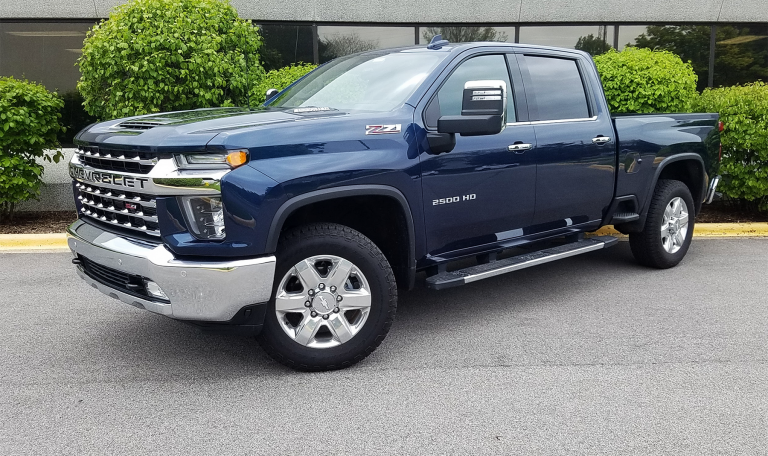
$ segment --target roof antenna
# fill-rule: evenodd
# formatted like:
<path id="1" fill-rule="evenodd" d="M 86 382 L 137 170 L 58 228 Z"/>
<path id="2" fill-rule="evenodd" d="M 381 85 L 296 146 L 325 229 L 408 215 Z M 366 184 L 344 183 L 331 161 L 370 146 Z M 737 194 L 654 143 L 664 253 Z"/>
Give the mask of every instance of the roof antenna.
<path id="1" fill-rule="evenodd" d="M 449 40 L 443 40 L 441 34 L 439 34 L 434 36 L 428 45 L 427 48 L 433 50 L 437 50 L 442 48 L 442 46 L 449 44 Z"/>

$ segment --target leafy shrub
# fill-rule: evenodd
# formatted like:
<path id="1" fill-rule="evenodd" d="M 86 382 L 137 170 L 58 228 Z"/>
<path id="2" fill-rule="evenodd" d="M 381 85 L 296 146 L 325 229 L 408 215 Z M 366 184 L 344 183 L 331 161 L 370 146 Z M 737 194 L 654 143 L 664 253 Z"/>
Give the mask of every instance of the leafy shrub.
<path id="1" fill-rule="evenodd" d="M 275 70 L 269 71 L 254 88 L 251 94 L 251 101 L 253 105 L 261 104 L 265 101 L 267 89 L 273 88 L 280 91 L 287 87 L 317 67 L 317 65 L 309 64 L 296 64 Z"/>
<path id="2" fill-rule="evenodd" d="M 720 171 L 726 177 L 719 188 L 727 197 L 755 202 L 761 210 L 768 210 L 768 85 L 762 82 L 757 82 L 742 86 L 724 87 L 705 90 L 692 106 L 695 111 L 716 112 L 720 114 L 720 120 L 724 122 L 724 129 L 720 136 L 723 150 Z"/>
<path id="3" fill-rule="evenodd" d="M 42 180 L 43 166 L 35 160 L 39 158 L 58 163 L 63 156 L 60 150 L 49 152 L 60 147 L 56 135 L 63 129 L 59 123 L 60 111 L 64 103 L 57 95 L 46 90 L 42 85 L 24 80 L 8 77 L 0 79 L 0 220 L 7 217 L 12 219 L 15 205 L 20 202 L 38 197 Z"/>
<path id="4" fill-rule="evenodd" d="M 85 101 L 85 108 L 91 114 L 101 119 L 122 117 L 162 111 L 168 111 L 217 106 L 244 105 L 249 82 L 258 81 L 263 73 L 258 61 L 258 52 L 262 41 L 257 28 L 248 21 L 239 18 L 235 9 L 225 0 L 132 0 L 126 4 L 116 7 L 108 19 L 94 26 L 85 39 L 83 53 L 78 62 L 82 76 L 77 86 Z"/>
<path id="5" fill-rule="evenodd" d="M 593 58 L 601 76 L 603 87 L 612 113 L 620 113 L 687 112 L 690 108 L 690 104 L 697 95 L 696 87 L 697 77 L 690 63 L 685 63 L 677 56 L 667 51 L 656 51 L 631 47 L 627 47 L 621 52 L 611 51 Z"/>

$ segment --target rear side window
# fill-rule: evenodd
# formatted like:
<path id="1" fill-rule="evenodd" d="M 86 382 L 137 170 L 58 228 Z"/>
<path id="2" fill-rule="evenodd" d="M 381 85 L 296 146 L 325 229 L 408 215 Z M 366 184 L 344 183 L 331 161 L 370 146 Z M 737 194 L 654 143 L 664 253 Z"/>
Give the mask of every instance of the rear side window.
<path id="1" fill-rule="evenodd" d="M 557 120 L 589 118 L 589 110 L 586 96 L 580 73 L 575 60 L 525 55 L 525 60 L 530 77 L 530 84 L 526 84 L 526 91 L 533 92 L 538 110 L 538 119 L 530 120 Z"/>

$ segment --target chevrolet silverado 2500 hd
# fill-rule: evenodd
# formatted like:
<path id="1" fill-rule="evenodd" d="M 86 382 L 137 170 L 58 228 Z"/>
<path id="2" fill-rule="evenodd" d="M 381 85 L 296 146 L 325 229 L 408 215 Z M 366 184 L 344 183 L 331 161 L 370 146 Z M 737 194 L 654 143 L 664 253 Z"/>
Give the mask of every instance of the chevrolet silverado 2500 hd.
<path id="1" fill-rule="evenodd" d="M 718 114 L 610 115 L 595 66 L 588 54 L 579 51 L 504 43 L 453 44 L 440 40 L 427 46 L 365 52 L 341 58 L 321 66 L 255 109 L 221 108 L 146 115 L 94 124 L 76 135 L 77 152 L 69 166 L 79 218 L 67 231 L 78 275 L 97 290 L 141 309 L 212 328 L 235 328 L 253 333 L 274 359 L 300 370 L 323 370 L 349 366 L 371 353 L 386 336 L 396 312 L 398 291 L 413 288 L 417 272 L 425 271 L 425 286 L 440 290 L 613 245 L 616 238 L 581 236 L 608 224 L 629 235 L 631 250 L 639 264 L 666 269 L 679 263 L 690 246 L 695 215 L 713 196 L 719 178 L 711 175 L 719 157 Z"/>

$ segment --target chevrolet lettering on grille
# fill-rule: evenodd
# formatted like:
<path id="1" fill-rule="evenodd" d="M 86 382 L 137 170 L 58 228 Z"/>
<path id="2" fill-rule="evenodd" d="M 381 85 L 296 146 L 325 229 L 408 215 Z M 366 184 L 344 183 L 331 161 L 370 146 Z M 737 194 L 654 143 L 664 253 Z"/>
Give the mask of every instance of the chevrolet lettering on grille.
<path id="1" fill-rule="evenodd" d="M 97 183 L 108 184 L 130 188 L 145 189 L 145 183 L 148 182 L 148 178 L 133 177 L 95 171 L 92 171 L 76 166 L 70 164 L 69 169 L 69 173 L 72 178 L 93 183 Z"/>

